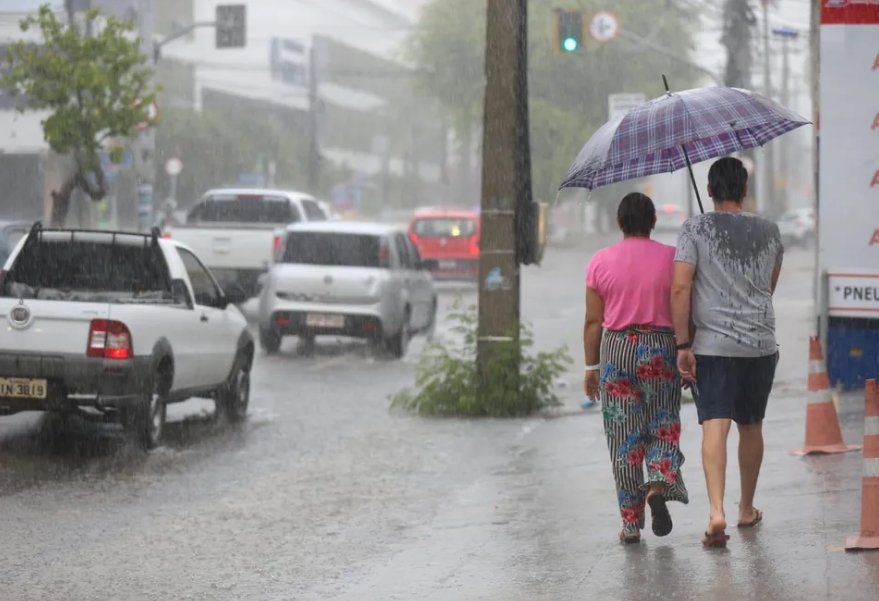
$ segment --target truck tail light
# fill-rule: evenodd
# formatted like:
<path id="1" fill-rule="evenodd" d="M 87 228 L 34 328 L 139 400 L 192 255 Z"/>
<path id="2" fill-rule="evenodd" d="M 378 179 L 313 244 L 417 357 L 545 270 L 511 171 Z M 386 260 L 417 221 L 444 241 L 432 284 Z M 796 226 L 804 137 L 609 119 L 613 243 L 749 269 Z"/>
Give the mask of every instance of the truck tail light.
<path id="1" fill-rule="evenodd" d="M 133 355 L 132 338 L 129 330 L 125 324 L 119 321 L 100 319 L 91 320 L 88 337 L 87 350 L 87 356 L 92 357 L 110 359 L 130 359 Z"/>
<path id="2" fill-rule="evenodd" d="M 417 246 L 418 242 L 418 237 L 416 234 L 412 233 L 410 233 L 409 235 L 410 241 L 411 239 L 412 244 Z"/>

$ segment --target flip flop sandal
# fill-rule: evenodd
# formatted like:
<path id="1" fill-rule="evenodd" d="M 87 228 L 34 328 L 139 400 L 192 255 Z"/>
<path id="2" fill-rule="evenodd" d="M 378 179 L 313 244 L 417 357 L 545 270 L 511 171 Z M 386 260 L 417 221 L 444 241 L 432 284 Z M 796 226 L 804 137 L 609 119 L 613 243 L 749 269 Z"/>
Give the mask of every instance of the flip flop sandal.
<path id="1" fill-rule="evenodd" d="M 667 507 L 665 495 L 658 493 L 653 493 L 647 497 L 647 502 L 650 507 L 652 519 L 652 531 L 658 537 L 664 537 L 671 533 L 673 526 L 673 522 Z"/>
<path id="2" fill-rule="evenodd" d="M 725 548 L 730 536 L 725 533 L 725 529 L 720 531 L 712 533 L 706 531 L 702 540 L 703 546 L 707 548 Z"/>
<path id="3" fill-rule="evenodd" d="M 627 534 L 623 532 L 619 532 L 619 538 L 620 542 L 624 544 L 639 544 L 641 539 L 640 534 Z"/>
<path id="4" fill-rule="evenodd" d="M 748 522 L 741 522 L 737 524 L 737 528 L 751 528 L 756 526 L 762 522 L 763 516 L 763 512 L 755 508 L 756 517 L 752 521 Z"/>

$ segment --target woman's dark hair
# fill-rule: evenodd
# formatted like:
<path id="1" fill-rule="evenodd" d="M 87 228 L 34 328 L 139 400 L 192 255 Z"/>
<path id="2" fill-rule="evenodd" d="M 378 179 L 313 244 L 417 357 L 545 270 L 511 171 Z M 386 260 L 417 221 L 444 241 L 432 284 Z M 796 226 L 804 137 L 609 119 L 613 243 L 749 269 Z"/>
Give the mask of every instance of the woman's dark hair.
<path id="1" fill-rule="evenodd" d="M 745 197 L 748 180 L 748 173 L 741 160 L 731 157 L 725 157 L 714 162 L 710 168 L 708 176 L 708 184 L 711 190 L 712 199 L 716 202 L 729 201 L 741 203 Z"/>
<path id="2" fill-rule="evenodd" d="M 620 228 L 625 235 L 649 235 L 656 222 L 656 211 L 652 200 L 647 196 L 638 192 L 632 192 L 623 197 L 618 207 L 617 216 Z"/>

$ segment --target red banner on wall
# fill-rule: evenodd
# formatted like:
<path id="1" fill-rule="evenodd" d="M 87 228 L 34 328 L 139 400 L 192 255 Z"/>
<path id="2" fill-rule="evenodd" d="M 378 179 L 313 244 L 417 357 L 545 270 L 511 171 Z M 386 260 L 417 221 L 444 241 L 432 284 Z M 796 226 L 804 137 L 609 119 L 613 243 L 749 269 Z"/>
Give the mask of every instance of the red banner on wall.
<path id="1" fill-rule="evenodd" d="M 879 25 L 879 0 L 822 0 L 821 17 L 821 24 L 826 25 Z"/>

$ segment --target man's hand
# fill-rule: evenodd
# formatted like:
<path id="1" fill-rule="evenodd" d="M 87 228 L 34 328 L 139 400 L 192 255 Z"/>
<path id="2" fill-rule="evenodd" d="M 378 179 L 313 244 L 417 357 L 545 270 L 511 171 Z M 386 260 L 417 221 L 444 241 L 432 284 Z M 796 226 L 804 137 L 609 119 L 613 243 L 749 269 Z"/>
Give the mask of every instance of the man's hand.
<path id="1" fill-rule="evenodd" d="M 584 390 L 587 397 L 591 400 L 595 401 L 599 400 L 599 391 L 600 375 L 598 370 L 585 371 L 584 384 Z"/>
<path id="2" fill-rule="evenodd" d="M 696 382 L 696 359 L 691 349 L 687 349 L 685 350 L 679 350 L 677 357 L 677 364 L 680 375 L 685 382 Z"/>

